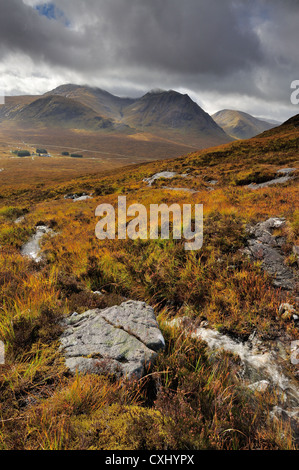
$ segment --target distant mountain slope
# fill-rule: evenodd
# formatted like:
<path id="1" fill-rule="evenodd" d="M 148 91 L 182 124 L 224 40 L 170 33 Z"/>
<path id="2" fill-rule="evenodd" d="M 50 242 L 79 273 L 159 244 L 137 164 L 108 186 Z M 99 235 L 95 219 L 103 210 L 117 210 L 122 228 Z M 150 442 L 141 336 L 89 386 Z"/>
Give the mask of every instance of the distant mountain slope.
<path id="1" fill-rule="evenodd" d="M 282 121 L 278 121 L 273 119 L 263 118 L 255 116 L 254 117 L 259 120 L 267 123 L 272 124 L 275 126 L 280 126 L 282 123 Z"/>
<path id="2" fill-rule="evenodd" d="M 28 104 L 16 106 L 5 111 L 5 106 L 0 112 L 0 121 L 7 119 L 25 127 L 36 126 L 38 127 L 43 126 L 90 129 L 109 129 L 113 128 L 113 121 L 110 119 L 106 119 L 98 115 L 95 111 L 79 102 L 60 96 L 54 96 L 50 95 L 36 99 Z"/>
<path id="3" fill-rule="evenodd" d="M 43 96 L 56 95 L 63 96 L 67 98 L 75 100 L 91 108 L 100 115 L 106 118 L 110 118 L 116 120 L 121 120 L 123 116 L 123 109 L 128 106 L 134 103 L 135 99 L 117 97 L 102 89 L 76 85 L 68 84 L 59 87 L 47 93 Z"/>
<path id="4" fill-rule="evenodd" d="M 23 107 L 31 103 L 37 99 L 41 97 L 39 96 L 31 95 L 25 96 L 27 95 L 23 96 L 17 96 L 5 97 L 5 105 L 1 105 L 0 108 L 0 124 L 2 120 L 3 121 L 7 120 L 8 121 L 16 116 L 17 113 L 23 109 Z"/>
<path id="5" fill-rule="evenodd" d="M 245 139 L 253 137 L 259 134 L 276 126 L 275 124 L 264 121 L 256 118 L 244 112 L 233 110 L 222 110 L 211 116 L 219 126 L 229 135 L 235 138 L 240 139 Z"/>

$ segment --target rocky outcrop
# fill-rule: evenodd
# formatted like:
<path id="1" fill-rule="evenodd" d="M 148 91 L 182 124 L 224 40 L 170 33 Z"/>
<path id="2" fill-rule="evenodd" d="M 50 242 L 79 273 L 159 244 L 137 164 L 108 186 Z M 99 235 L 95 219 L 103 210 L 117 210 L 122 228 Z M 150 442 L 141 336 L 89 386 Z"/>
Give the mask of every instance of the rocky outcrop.
<path id="1" fill-rule="evenodd" d="M 164 178 L 167 179 L 171 179 L 177 176 L 180 177 L 185 178 L 189 175 L 187 174 L 183 174 L 179 175 L 175 172 L 171 171 L 165 171 L 154 174 L 152 177 L 146 178 L 143 181 L 148 183 L 148 186 L 152 186 L 152 185 L 156 180 Z"/>
<path id="2" fill-rule="evenodd" d="M 247 247 L 243 251 L 243 253 L 248 254 L 252 259 L 261 261 L 263 269 L 275 278 L 273 281 L 274 286 L 288 290 L 294 290 L 296 287 L 296 279 L 293 269 L 285 264 L 285 258 L 281 248 L 285 243 L 284 237 L 273 235 L 274 229 L 282 227 L 285 223 L 285 219 L 281 218 L 271 218 L 263 222 L 259 223 L 254 226 L 248 227 L 248 232 L 250 236 Z"/>
<path id="3" fill-rule="evenodd" d="M 260 184 L 252 183 L 249 186 L 248 184 L 248 188 L 253 189 L 259 189 L 268 187 L 272 185 L 279 184 L 283 184 L 291 180 L 292 178 L 289 176 L 281 176 L 283 177 L 276 178 Z"/>
<path id="4" fill-rule="evenodd" d="M 70 199 L 74 201 L 75 202 L 80 201 L 84 201 L 92 198 L 91 196 L 85 193 L 79 193 L 81 194 L 74 193 L 76 194 L 69 194 L 64 196 L 64 199 Z"/>
<path id="5" fill-rule="evenodd" d="M 165 172 L 160 172 L 155 174 L 148 178 L 146 178 L 142 181 L 149 183 L 148 184 L 150 187 L 156 179 L 157 180 L 163 178 L 174 178 L 177 174 L 176 172 L 164 171 Z"/>
<path id="6" fill-rule="evenodd" d="M 262 183 L 256 184 L 258 183 L 251 183 L 248 187 L 248 188 L 253 189 L 260 189 L 268 187 L 274 185 L 279 184 L 283 184 L 293 179 L 294 179 L 294 177 L 290 175 L 296 171 L 296 168 L 284 168 L 277 171 L 277 177 L 268 181 Z M 285 175 L 283 176 L 278 176 L 280 175 Z"/>
<path id="7" fill-rule="evenodd" d="M 119 306 L 115 306 L 101 310 L 100 309 L 90 310 L 80 315 L 75 314 L 64 321 L 65 330 L 60 339 L 67 366 L 71 372 L 91 373 L 100 374 L 107 373 L 128 378 L 140 378 L 155 359 L 158 352 L 165 347 L 165 342 L 156 320 L 154 310 L 144 302 L 128 301 Z"/>

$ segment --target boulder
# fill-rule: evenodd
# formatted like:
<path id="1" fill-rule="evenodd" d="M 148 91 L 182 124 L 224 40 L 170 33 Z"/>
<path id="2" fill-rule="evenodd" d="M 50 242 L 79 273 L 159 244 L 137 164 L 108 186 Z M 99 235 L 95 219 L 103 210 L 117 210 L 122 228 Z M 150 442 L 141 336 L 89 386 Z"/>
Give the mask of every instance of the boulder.
<path id="1" fill-rule="evenodd" d="M 73 315 L 63 322 L 65 329 L 60 339 L 61 343 L 61 348 L 65 357 L 67 367 L 73 372 L 102 374 L 107 373 L 118 377 L 123 376 L 129 379 L 142 377 L 146 370 L 154 361 L 159 351 L 164 349 L 165 342 L 157 322 L 153 308 L 143 302 L 135 301 L 126 301 L 119 306 L 115 306 L 100 310 L 101 309 L 90 310 L 80 315 Z"/>

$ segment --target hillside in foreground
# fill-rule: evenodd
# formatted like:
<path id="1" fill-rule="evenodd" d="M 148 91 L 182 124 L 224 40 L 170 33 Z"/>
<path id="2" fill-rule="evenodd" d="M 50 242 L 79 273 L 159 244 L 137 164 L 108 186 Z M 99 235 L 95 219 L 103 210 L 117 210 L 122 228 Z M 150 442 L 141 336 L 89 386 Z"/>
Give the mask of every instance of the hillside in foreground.
<path id="1" fill-rule="evenodd" d="M 1 298 L 0 339 L 6 344 L 6 363 L 0 374 L 2 426 L 0 436 L 0 449 L 110 449 L 114 450 L 203 449 L 294 449 L 298 444 L 298 421 L 296 417 L 298 382 L 298 366 L 290 360 L 290 343 L 299 339 L 297 294 L 299 229 L 298 204 L 298 115 L 283 125 L 247 141 L 239 141 L 172 159 L 138 165 L 54 183 L 2 187 L 0 191 Z M 63 329 L 61 321 L 76 312 L 75 320 L 88 310 L 119 305 L 128 299 L 145 302 L 153 308 L 166 344 L 144 376 L 136 381 L 122 381 L 102 371 L 100 375 L 72 375 L 66 367 L 59 341 Z M 185 252 L 183 240 L 98 240 L 95 236 L 95 208 L 103 202 L 116 206 L 119 195 L 127 195 L 127 204 L 140 203 L 148 208 L 150 204 L 204 204 L 204 242 L 201 251 Z M 41 257 L 37 260 L 22 255 L 24 245 L 37 230 L 36 226 L 48 228 L 42 239 Z M 274 255 L 281 276 L 269 271 L 264 252 Z M 234 345 L 231 349 L 211 348 L 210 337 L 224 345 Z M 261 358 L 270 361 L 267 369 L 258 369 L 255 361 Z M 282 393 L 276 372 L 288 385 Z"/>

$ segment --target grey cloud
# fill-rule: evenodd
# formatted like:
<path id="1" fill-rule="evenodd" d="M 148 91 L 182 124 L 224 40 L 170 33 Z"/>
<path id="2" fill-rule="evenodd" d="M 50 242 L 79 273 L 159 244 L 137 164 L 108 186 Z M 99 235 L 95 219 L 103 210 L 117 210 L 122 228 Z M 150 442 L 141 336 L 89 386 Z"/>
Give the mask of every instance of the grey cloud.
<path id="1" fill-rule="evenodd" d="M 6 57 L 16 53 L 29 56 L 38 68 L 41 64 L 48 67 L 49 73 L 67 77 L 72 73 L 77 81 L 108 88 L 111 92 L 123 89 L 135 95 L 140 91 L 155 87 L 190 89 L 199 95 L 216 90 L 220 94 L 238 97 L 238 103 L 242 94 L 264 103 L 279 103 L 288 106 L 290 82 L 298 77 L 298 23 L 299 4 L 297 0 L 161 0 L 52 0 L 63 11 L 70 22 L 69 29 L 61 22 L 42 17 L 29 4 L 39 0 L 0 0 L 2 14 L 0 18 L 0 57 L 4 62 Z"/>
<path id="2" fill-rule="evenodd" d="M 110 67 L 117 63 L 123 66 L 155 67 L 163 71 L 182 73 L 186 75 L 190 73 L 227 73 L 261 61 L 261 56 L 258 38 L 248 27 L 238 28 L 238 19 L 231 2 L 221 2 L 213 0 L 187 0 L 183 3 L 179 0 L 118 0 L 56 1 L 57 5 L 65 11 L 67 17 L 73 19 L 80 27 L 78 32 L 59 23 L 42 17 L 34 10 L 20 0 L 0 0 L 2 14 L 0 21 L 0 35 L 2 50 L 19 50 L 36 58 L 51 63 L 79 68 L 82 64 L 91 70 Z"/>
<path id="3" fill-rule="evenodd" d="M 126 0 L 121 2 L 112 0 L 108 2 L 98 2 L 98 9 L 105 12 L 110 32 L 110 45 L 117 58 L 124 64 L 129 63 L 136 66 L 157 67 L 170 72 L 179 72 L 184 74 L 213 72 L 214 73 L 224 73 L 260 60 L 258 38 L 248 30 L 238 30 L 237 19 L 229 2 L 217 2 L 209 0 L 189 0 L 184 2 L 173 0 L 154 0 L 150 2 L 137 0 Z"/>
<path id="4" fill-rule="evenodd" d="M 112 63 L 111 59 L 116 60 L 123 66 L 154 67 L 166 72 L 178 72 L 185 75 L 197 73 L 229 73 L 239 68 L 247 68 L 251 65 L 263 61 L 258 37 L 250 28 L 249 24 L 242 23 L 242 29 L 238 22 L 237 12 L 232 1 L 200 0 L 151 0 L 100 0 L 83 2 L 79 0 L 72 2 L 62 0 L 58 3 L 68 13 L 69 17 L 75 17 L 79 21 L 75 14 L 76 8 L 82 13 L 82 2 L 90 9 L 91 15 L 96 15 L 100 20 L 85 29 L 83 40 L 89 44 L 96 59 L 100 59 L 105 54 L 106 64 Z"/>
<path id="5" fill-rule="evenodd" d="M 34 60 L 38 66 L 39 61 L 54 65 L 72 67 L 76 68 L 80 62 L 82 55 L 84 58 L 84 50 L 87 44 L 83 44 L 80 36 L 73 31 L 65 27 L 62 22 L 50 20 L 42 16 L 34 9 L 28 5 L 24 4 L 22 0 L 0 0 L 0 57 L 3 61 L 7 55 L 15 53 L 22 53 Z"/>

